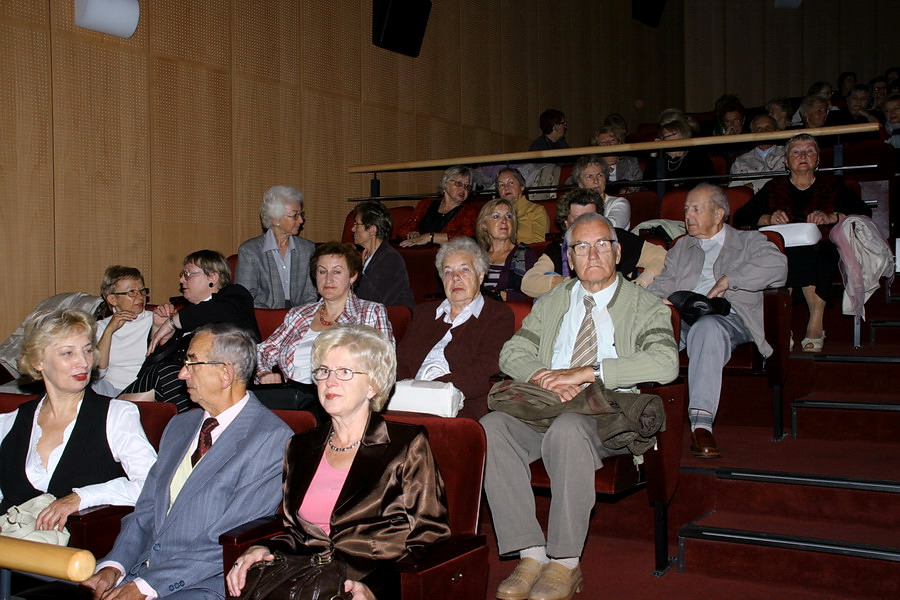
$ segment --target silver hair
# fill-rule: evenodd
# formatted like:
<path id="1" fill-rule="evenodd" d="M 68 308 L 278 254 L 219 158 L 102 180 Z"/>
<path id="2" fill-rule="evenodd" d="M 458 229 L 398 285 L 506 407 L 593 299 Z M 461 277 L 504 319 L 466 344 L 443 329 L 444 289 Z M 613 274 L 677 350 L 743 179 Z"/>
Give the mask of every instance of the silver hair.
<path id="1" fill-rule="evenodd" d="M 606 225 L 610 233 L 610 240 L 618 241 L 614 225 L 608 218 L 601 214 L 592 212 L 586 213 L 578 217 L 566 231 L 564 235 L 565 242 L 567 246 L 571 247 L 573 231 L 577 226 L 584 225 L 594 222 L 600 222 Z"/>
<path id="2" fill-rule="evenodd" d="M 263 229 L 268 230 L 272 227 L 272 221 L 283 218 L 287 211 L 287 205 L 296 201 L 302 209 L 304 201 L 304 197 L 302 193 L 293 187 L 280 185 L 270 187 L 264 194 L 263 201 L 259 210 L 260 221 Z"/>
<path id="3" fill-rule="evenodd" d="M 396 355 L 394 347 L 385 334 L 368 325 L 358 324 L 338 326 L 325 330 L 318 336 L 313 345 L 311 360 L 312 369 L 316 370 L 321 366 L 324 358 L 333 349 L 339 347 L 347 348 L 354 358 L 360 362 L 359 368 L 368 374 L 371 386 L 375 391 L 375 395 L 368 399 L 372 410 L 378 412 L 383 408 L 387 401 L 395 381 L 396 371 Z"/>
<path id="4" fill-rule="evenodd" d="M 474 268 L 479 276 L 484 277 L 489 269 L 489 260 L 486 252 L 472 238 L 466 237 L 456 237 L 441 246 L 437 254 L 435 263 L 438 274 L 442 277 L 444 260 L 450 255 L 454 253 L 465 253 L 472 256 Z"/>
<path id="5" fill-rule="evenodd" d="M 689 196 L 695 192 L 708 192 L 710 200 L 716 208 L 721 208 L 724 212 L 723 222 L 728 220 L 730 213 L 730 204 L 728 200 L 727 195 L 724 189 L 718 186 L 708 183 L 701 183 L 692 188 L 688 195 Z"/>
<path id="6" fill-rule="evenodd" d="M 756 127 L 759 122 L 764 119 L 770 120 L 777 129 L 777 122 L 774 118 L 767 114 L 758 114 L 751 120 L 750 127 L 751 132 L 756 132 Z"/>
<path id="7" fill-rule="evenodd" d="M 446 187 L 453 178 L 460 175 L 467 177 L 471 186 L 473 179 L 472 171 L 469 167 L 463 166 L 454 166 L 445 170 L 442 176 L 438 192 L 439 196 L 443 196 Z"/>
<path id="8" fill-rule="evenodd" d="M 232 366 L 235 378 L 243 383 L 249 382 L 255 372 L 256 362 L 256 341 L 251 333 L 247 330 L 230 323 L 208 323 L 197 328 L 194 333 L 194 338 L 203 333 L 208 333 L 212 335 L 213 339 L 207 360 L 222 362 Z"/>
<path id="9" fill-rule="evenodd" d="M 811 95 L 804 98 L 801 102 L 799 109 L 800 115 L 804 117 L 805 121 L 805 116 L 811 109 L 820 104 L 827 108 L 830 102 L 824 97 L 816 95 Z"/>

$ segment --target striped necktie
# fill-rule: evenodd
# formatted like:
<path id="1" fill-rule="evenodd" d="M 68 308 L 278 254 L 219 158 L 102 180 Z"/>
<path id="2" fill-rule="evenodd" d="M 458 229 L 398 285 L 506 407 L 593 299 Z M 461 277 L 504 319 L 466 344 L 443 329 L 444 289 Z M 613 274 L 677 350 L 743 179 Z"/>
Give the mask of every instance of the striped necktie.
<path id="1" fill-rule="evenodd" d="M 211 417 L 204 420 L 199 434 L 198 445 L 191 457 L 191 462 L 193 468 L 211 447 L 212 443 L 212 430 L 218 426 L 218 421 Z"/>
<path id="2" fill-rule="evenodd" d="M 592 315 L 592 311 L 595 305 L 594 298 L 590 295 L 584 296 L 585 314 L 576 339 L 570 364 L 570 368 L 580 367 L 592 365 L 596 362 L 598 347 L 596 329 Z"/>

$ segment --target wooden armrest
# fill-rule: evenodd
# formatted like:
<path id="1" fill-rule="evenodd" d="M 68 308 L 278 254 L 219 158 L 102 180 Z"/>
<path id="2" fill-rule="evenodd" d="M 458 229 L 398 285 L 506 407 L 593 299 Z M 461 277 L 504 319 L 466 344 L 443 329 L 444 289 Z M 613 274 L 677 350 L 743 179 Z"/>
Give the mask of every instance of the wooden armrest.
<path id="1" fill-rule="evenodd" d="M 78 523 L 88 525 L 101 522 L 107 519 L 114 518 L 118 520 L 134 511 L 134 506 L 101 505 L 80 510 L 70 514 L 68 518 L 67 527 L 74 523 Z"/>
<path id="2" fill-rule="evenodd" d="M 70 533 L 69 545 L 73 547 L 84 548 L 90 551 L 96 556 L 101 557 L 106 555 L 111 549 L 120 530 L 121 520 L 133 511 L 133 506 L 101 505 L 74 512 L 68 517 L 66 525 Z"/>
<path id="3" fill-rule="evenodd" d="M 0 537 L 0 567 L 12 570 L 22 571 L 77 582 L 81 582 L 91 576 L 96 565 L 94 556 L 86 550 L 6 537 Z"/>
<path id="4" fill-rule="evenodd" d="M 486 539 L 484 535 L 460 535 L 453 536 L 449 539 L 424 551 L 411 554 L 396 562 L 396 567 L 399 572 L 406 573 L 417 573 L 422 572 L 444 563 L 456 557 L 486 544 Z"/>
<path id="5" fill-rule="evenodd" d="M 219 540 L 219 545 L 241 545 L 271 537 L 284 531 L 283 518 L 279 515 L 266 516 L 252 521 L 228 531 L 220 535 Z"/>

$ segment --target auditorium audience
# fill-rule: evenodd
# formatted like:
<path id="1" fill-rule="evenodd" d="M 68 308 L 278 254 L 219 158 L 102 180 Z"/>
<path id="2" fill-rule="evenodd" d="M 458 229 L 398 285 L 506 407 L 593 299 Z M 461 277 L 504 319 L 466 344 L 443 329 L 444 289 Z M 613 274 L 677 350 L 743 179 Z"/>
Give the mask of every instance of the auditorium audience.
<path id="1" fill-rule="evenodd" d="M 642 238 L 623 229 L 615 228 L 621 255 L 616 268 L 626 278 L 643 287 L 647 287 L 664 268 L 666 251 L 660 246 L 646 242 Z M 572 276 L 571 268 L 568 262 L 568 249 L 564 242 L 556 241 L 549 244 L 543 254 L 523 278 L 522 291 L 533 298 L 538 298 Z M 568 192 L 558 200 L 556 216 L 560 228 L 564 233 L 581 214 L 592 212 L 602 214 L 602 197 L 595 190 L 579 188 Z"/>
<path id="2" fill-rule="evenodd" d="M 878 76 L 869 81 L 869 91 L 871 95 L 870 108 L 872 113 L 876 115 L 881 121 L 883 116 L 883 105 L 888 95 L 888 82 L 886 76 Z"/>
<path id="3" fill-rule="evenodd" d="M 746 110 L 740 101 L 732 101 L 722 105 L 717 111 L 717 123 L 712 135 L 736 135 L 744 133 L 744 126 L 746 115 Z"/>
<path id="4" fill-rule="evenodd" d="M 321 297 L 319 301 L 293 308 L 287 314 L 283 323 L 257 347 L 257 381 L 262 384 L 278 384 L 286 380 L 293 383 L 304 404 L 316 402 L 316 386 L 312 379 L 311 356 L 314 342 L 322 332 L 332 327 L 347 324 L 365 324 L 376 328 L 392 340 L 392 330 L 385 307 L 381 304 L 359 299 L 352 291 L 352 285 L 358 278 L 362 265 L 360 254 L 352 244 L 331 241 L 317 247 L 309 264 L 315 278 L 317 291 Z"/>
<path id="5" fill-rule="evenodd" d="M 822 96 L 811 95 L 804 98 L 801 102 L 798 112 L 800 119 L 800 124 L 793 123 L 789 129 L 804 128 L 817 128 L 826 126 L 829 115 L 829 102 Z"/>
<path id="6" fill-rule="evenodd" d="M 527 244 L 543 242 L 549 230 L 549 220 L 546 210 L 540 205 L 530 201 L 525 194 L 525 178 L 517 168 L 505 168 L 498 172 L 494 182 L 497 193 L 513 207 L 516 215 L 518 241 Z"/>
<path id="7" fill-rule="evenodd" d="M 900 150 L 900 94 L 895 94 L 888 97 L 884 104 L 885 122 L 884 127 L 888 136 L 885 142 Z"/>
<path id="8" fill-rule="evenodd" d="M 255 308 L 287 308 L 315 301 L 316 295 L 309 273 L 309 259 L 314 249 L 314 244 L 298 235 L 304 221 L 303 194 L 291 186 L 272 186 L 265 192 L 259 211 L 260 222 L 266 233 L 245 241 L 239 246 L 235 282 L 248 290 L 253 297 Z"/>
<path id="9" fill-rule="evenodd" d="M 732 175 L 770 172 L 783 169 L 784 163 L 784 149 L 772 141 L 759 142 L 756 147 L 745 153 L 737 156 L 730 169 Z M 760 133 L 773 132 L 778 129 L 774 118 L 764 114 L 759 114 L 751 122 L 751 133 Z M 745 185 L 751 187 L 755 194 L 772 178 L 758 178 L 756 179 L 734 179 L 729 182 L 730 187 Z"/>
<path id="10" fill-rule="evenodd" d="M 97 322 L 97 341 L 98 363 L 97 376 L 91 387 L 99 394 L 114 397 L 135 379 L 145 359 L 148 345 L 148 338 L 153 321 L 153 312 L 145 309 L 150 290 L 146 288 L 142 274 L 138 269 L 114 264 L 106 269 L 101 286 L 101 295 L 112 315 Z"/>
<path id="11" fill-rule="evenodd" d="M 790 116 L 792 111 L 790 99 L 782 96 L 773 99 L 768 102 L 765 107 L 767 114 L 775 120 L 777 127 L 779 131 L 787 129 L 791 126 Z"/>
<path id="12" fill-rule="evenodd" d="M 608 184 L 626 181 L 635 182 L 642 180 L 643 174 L 637 157 L 633 156 L 604 154 L 603 159 L 608 166 Z M 592 137 L 591 146 L 608 146 L 625 144 L 626 130 L 610 125 L 604 125 L 597 130 Z M 616 185 L 616 192 L 621 193 L 633 193 L 640 189 L 640 185 Z"/>
<path id="13" fill-rule="evenodd" d="M 501 300 L 526 301 L 530 302 L 530 298 L 521 292 L 521 281 L 526 271 L 532 267 L 538 258 L 531 246 L 517 241 L 518 219 L 512 205 L 508 200 L 502 198 L 492 200 L 485 204 L 479 214 L 476 232 L 476 240 L 479 246 L 487 252 L 489 265 L 482 288 L 495 295 Z"/>
<path id="14" fill-rule="evenodd" d="M 135 404 L 98 395 L 89 387 L 91 371 L 97 362 L 94 318 L 79 309 L 34 312 L 26 322 L 22 354 L 18 362 L 19 369 L 27 378 L 43 381 L 46 392 L 41 397 L 21 404 L 17 410 L 0 415 L 0 514 L 44 493 L 51 493 L 56 498 L 37 515 L 36 530 L 62 529 L 72 512 L 104 504 L 134 506 L 157 455 L 145 436 Z"/>
<path id="15" fill-rule="evenodd" d="M 841 72 L 837 79 L 837 95 L 842 99 L 846 99 L 850 94 L 853 88 L 857 83 L 857 74 L 854 72 Z"/>
<path id="16" fill-rule="evenodd" d="M 715 170 L 704 148 L 676 148 L 664 151 L 664 171 L 662 175 L 665 178 L 706 177 L 715 175 Z M 691 139 L 693 133 L 691 127 L 684 121 L 675 120 L 661 126 L 658 141 L 670 141 Z M 687 181 L 678 181 L 666 182 L 666 189 L 673 189 L 685 187 L 690 188 L 697 184 L 699 180 L 689 180 Z"/>
<path id="17" fill-rule="evenodd" d="M 418 553 L 450 537 L 444 484 L 422 426 L 385 421 L 379 413 L 389 398 L 394 381 L 396 361 L 393 346 L 385 334 L 365 325 L 347 325 L 324 332 L 315 343 L 311 359 L 318 400 L 330 418 L 318 428 L 293 436 L 285 450 L 283 475 L 285 532 L 250 548 L 235 561 L 226 578 L 231 596 L 238 596 L 245 586 L 248 569 L 258 561 L 275 559 L 272 553 L 299 554 L 331 553 L 347 566 L 346 590 L 354 590 L 353 598 L 400 598 L 399 577 L 394 562 Z M 350 487 L 353 493 L 341 493 Z"/>
<path id="18" fill-rule="evenodd" d="M 443 174 L 438 192 L 439 197 L 421 200 L 408 220 L 399 227 L 396 236 L 401 239 L 400 246 L 405 247 L 424 245 L 430 243 L 444 243 L 457 236 L 473 236 L 478 210 L 466 203 L 471 190 L 472 174 L 468 167 L 455 166 L 447 169 Z"/>
<path id="19" fill-rule="evenodd" d="M 569 148 L 569 145 L 565 137 L 567 129 L 567 124 L 565 116 L 561 111 L 554 109 L 548 109 L 541 114 L 539 120 L 539 124 L 542 134 L 532 142 L 528 151 L 539 151 Z"/>
<path id="20" fill-rule="evenodd" d="M 405 262 L 398 252 L 387 241 L 391 239 L 393 226 L 390 211 L 379 201 L 369 201 L 357 205 L 354 211 L 353 235 L 354 243 L 361 247 L 362 270 L 356 284 L 356 295 L 361 299 L 386 305 L 404 305 L 412 308 L 415 304 L 409 281 Z"/>
<path id="21" fill-rule="evenodd" d="M 823 99 L 826 104 L 826 109 L 828 112 L 837 110 L 837 107 L 832 104 L 833 91 L 831 87 L 827 82 L 817 81 L 810 86 L 807 91 L 807 97 L 818 97 Z M 803 126 L 806 122 L 802 112 L 803 105 L 792 115 L 792 125 L 796 128 Z"/>
<path id="22" fill-rule="evenodd" d="M 397 347 L 397 379 L 433 380 L 451 383 L 465 395 L 465 403 L 458 416 L 479 418 L 488 412 L 486 397 L 491 387 L 491 377 L 499 373 L 499 355 L 501 347 L 514 333 L 514 318 L 511 310 L 502 303 L 483 296 L 479 291 L 488 269 L 487 253 L 470 238 L 456 238 L 440 248 L 436 260 L 436 267 L 443 282 L 446 300 L 417 304 L 409 330 Z"/>
<path id="23" fill-rule="evenodd" d="M 824 311 L 831 298 L 832 285 L 837 274 L 838 256 L 836 248 L 827 238 L 832 226 L 843 220 L 849 214 L 871 215 L 870 209 L 837 179 L 830 175 L 818 172 L 819 148 L 815 138 L 806 134 L 797 134 L 786 143 L 785 152 L 788 175 L 772 179 L 743 207 L 736 212 L 734 219 L 736 227 L 756 227 L 806 222 L 816 224 L 822 231 L 822 240 L 815 245 L 789 247 L 784 250 L 788 260 L 787 286 L 793 289 L 795 295 L 802 295 L 809 309 L 809 317 L 805 334 L 799 347 L 805 352 L 821 352 L 826 337 L 823 324 Z"/>
<path id="24" fill-rule="evenodd" d="M 846 101 L 847 107 L 836 112 L 836 122 L 842 124 L 879 123 L 880 121 L 874 110 L 870 106 L 871 95 L 870 97 L 869 87 L 864 84 L 858 84 L 853 87 Z"/>
<path id="25" fill-rule="evenodd" d="M 601 196 L 602 202 L 601 206 L 602 212 L 615 226 L 626 230 L 631 228 L 631 206 L 626 198 L 606 195 L 606 189 L 609 167 L 606 161 L 599 155 L 584 155 L 577 160 L 572 171 L 572 179 L 579 188 L 595 190 Z"/>
<path id="26" fill-rule="evenodd" d="M 221 322 L 231 323 L 248 331 L 258 340 L 260 336 L 253 309 L 253 297 L 243 286 L 231 283 L 231 270 L 224 256 L 213 250 L 201 250 L 185 256 L 179 278 L 182 295 L 188 305 L 178 311 L 172 303 L 160 304 L 154 311 L 148 354 L 135 381 L 120 394 L 119 398 L 135 401 L 157 401 L 174 403 L 180 412 L 190 409 L 192 405 L 183 381 L 178 378 L 193 331 L 203 324 Z"/>

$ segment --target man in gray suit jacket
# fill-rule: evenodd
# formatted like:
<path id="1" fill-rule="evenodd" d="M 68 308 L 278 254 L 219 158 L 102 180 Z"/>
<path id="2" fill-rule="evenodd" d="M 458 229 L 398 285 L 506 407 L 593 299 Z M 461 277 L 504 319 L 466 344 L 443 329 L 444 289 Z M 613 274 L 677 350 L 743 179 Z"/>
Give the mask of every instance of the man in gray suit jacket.
<path id="1" fill-rule="evenodd" d="M 736 230 L 725 223 L 729 213 L 728 199 L 721 187 L 701 183 L 689 192 L 685 201 L 685 221 L 688 235 L 680 239 L 667 254 L 663 271 L 646 290 L 664 299 L 676 291 L 689 290 L 710 298 L 723 297 L 731 303 L 730 315 L 705 315 L 689 326 L 683 323 L 682 336 L 688 355 L 689 416 L 692 430 L 691 450 L 693 455 L 702 458 L 716 458 L 722 455 L 712 434 L 713 424 L 721 395 L 722 369 L 738 344 L 753 341 L 763 356 L 768 357 L 774 352 L 764 337 L 762 292 L 767 288 L 784 286 L 787 273 L 786 256 L 760 232 Z"/>
<path id="2" fill-rule="evenodd" d="M 179 377 L 185 381 L 192 400 L 204 408 L 174 416 L 162 436 L 158 460 L 149 474 L 133 513 L 123 519 L 122 529 L 109 555 L 99 564 L 97 573 L 83 584 L 92 590 L 95 598 L 114 600 L 172 597 L 181 600 L 224 598 L 224 579 L 218 538 L 222 533 L 254 519 L 274 514 L 281 500 L 282 459 L 285 445 L 292 433 L 285 423 L 264 407 L 245 388 L 255 368 L 255 344 L 249 333 L 232 325 L 218 323 L 197 328 Z"/>

